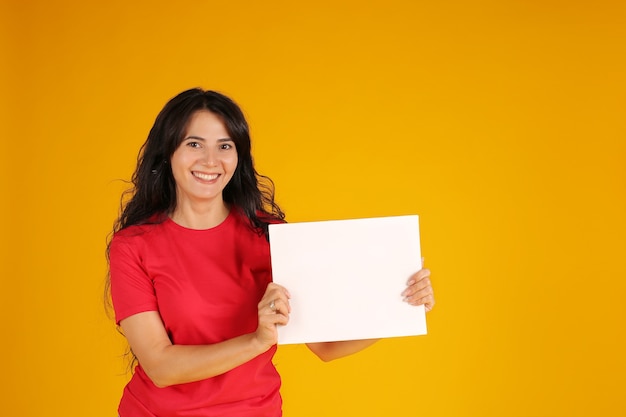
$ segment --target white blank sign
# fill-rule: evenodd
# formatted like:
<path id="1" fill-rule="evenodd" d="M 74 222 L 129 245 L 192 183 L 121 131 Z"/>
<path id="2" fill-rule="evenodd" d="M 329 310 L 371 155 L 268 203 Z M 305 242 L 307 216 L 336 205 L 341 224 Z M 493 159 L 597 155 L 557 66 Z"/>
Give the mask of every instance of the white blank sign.
<path id="1" fill-rule="evenodd" d="M 290 301 L 292 310 L 289 323 L 278 328 L 278 344 L 286 344 L 364 339 L 419 335 L 426 334 L 425 312 L 423 306 L 416 307 L 402 301 L 402 293 L 410 276 L 421 268 L 421 263 L 418 215 L 269 225 L 273 280 L 288 289 L 291 295 Z"/>

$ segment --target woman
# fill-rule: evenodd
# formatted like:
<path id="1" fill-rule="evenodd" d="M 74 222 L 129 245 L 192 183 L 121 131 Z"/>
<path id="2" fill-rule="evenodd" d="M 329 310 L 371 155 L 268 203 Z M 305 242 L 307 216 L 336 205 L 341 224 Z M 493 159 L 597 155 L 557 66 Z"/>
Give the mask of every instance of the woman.
<path id="1" fill-rule="evenodd" d="M 110 287 L 116 319 L 138 361 L 134 374 L 125 389 L 119 407 L 120 417 L 213 416 L 281 416 L 280 378 L 272 363 L 277 341 L 276 325 L 287 325 L 290 311 L 288 290 L 272 282 L 267 234 L 268 224 L 284 221 L 284 215 L 274 200 L 271 180 L 264 186 L 253 165 L 248 125 L 240 109 L 232 100 L 216 92 L 192 89 L 183 92 L 168 102 L 158 116 L 141 150 L 130 196 L 114 229 L 115 233 L 108 247 Z M 434 301 L 428 270 L 421 270 L 413 276 L 403 294 L 407 302 L 432 308 Z M 372 344 L 374 340 L 308 344 L 309 348 L 323 360 L 330 360 L 356 352 Z"/>

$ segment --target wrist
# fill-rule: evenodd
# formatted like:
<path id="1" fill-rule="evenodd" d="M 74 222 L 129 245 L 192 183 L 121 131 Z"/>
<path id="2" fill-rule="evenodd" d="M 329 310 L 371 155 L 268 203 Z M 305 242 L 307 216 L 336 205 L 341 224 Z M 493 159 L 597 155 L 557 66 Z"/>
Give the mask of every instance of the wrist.
<path id="1" fill-rule="evenodd" d="M 268 343 L 260 338 L 256 332 L 254 333 L 249 334 L 250 338 L 250 343 L 251 347 L 256 354 L 260 354 L 264 353 L 272 347 L 272 344 Z"/>

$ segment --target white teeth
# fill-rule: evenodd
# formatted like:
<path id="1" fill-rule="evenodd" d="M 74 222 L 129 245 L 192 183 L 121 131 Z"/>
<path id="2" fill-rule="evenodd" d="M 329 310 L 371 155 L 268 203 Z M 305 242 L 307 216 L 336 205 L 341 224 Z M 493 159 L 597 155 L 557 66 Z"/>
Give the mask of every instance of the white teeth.
<path id="1" fill-rule="evenodd" d="M 206 174 L 197 172 L 193 172 L 193 175 L 198 178 L 209 181 L 217 179 L 217 177 L 220 175 L 218 174 Z"/>

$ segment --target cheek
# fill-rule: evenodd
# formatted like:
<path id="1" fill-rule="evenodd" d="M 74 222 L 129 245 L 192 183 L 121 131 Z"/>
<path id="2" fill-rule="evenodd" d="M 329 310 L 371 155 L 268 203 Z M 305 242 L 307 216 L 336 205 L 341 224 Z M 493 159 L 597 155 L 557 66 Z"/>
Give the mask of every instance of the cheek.
<path id="1" fill-rule="evenodd" d="M 177 185 L 185 181 L 188 170 L 189 164 L 184 158 L 179 155 L 170 159 L 170 163 L 171 173 L 174 180 Z"/>
<path id="2" fill-rule="evenodd" d="M 171 171 L 174 178 L 177 178 L 179 175 L 180 167 L 181 165 L 177 158 L 172 158 L 169 163 L 170 165 Z"/>
<path id="3" fill-rule="evenodd" d="M 237 173 L 238 164 L 238 160 L 236 159 L 229 165 L 228 182 L 230 183 L 235 175 L 236 171 Z"/>
<path id="4" fill-rule="evenodd" d="M 234 173 L 237 168 L 238 164 L 238 156 L 236 155 L 229 159 L 229 165 L 231 169 L 232 173 Z"/>

